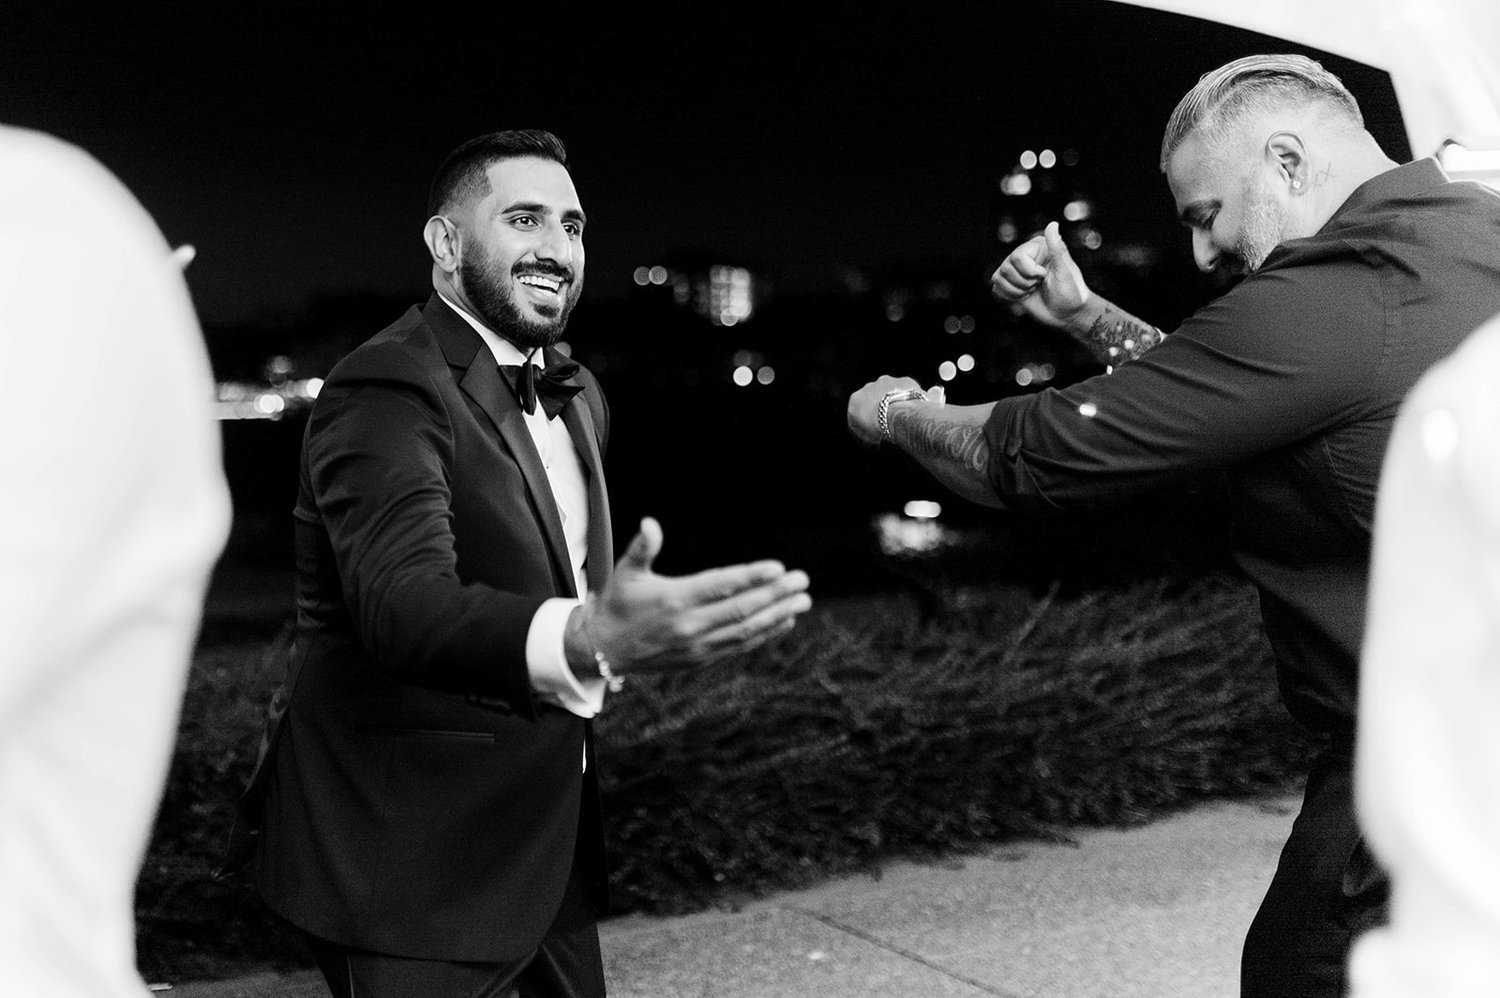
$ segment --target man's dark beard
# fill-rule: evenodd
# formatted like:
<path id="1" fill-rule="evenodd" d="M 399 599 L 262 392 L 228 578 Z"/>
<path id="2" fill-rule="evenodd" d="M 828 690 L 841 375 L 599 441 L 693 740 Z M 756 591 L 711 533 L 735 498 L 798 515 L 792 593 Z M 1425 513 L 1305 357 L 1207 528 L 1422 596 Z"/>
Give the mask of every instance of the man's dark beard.
<path id="1" fill-rule="evenodd" d="M 578 284 L 570 283 L 560 297 L 559 313 L 553 320 L 538 323 L 527 319 L 489 257 L 475 244 L 471 244 L 460 263 L 459 272 L 463 287 L 480 318 L 492 330 L 519 347 L 526 348 L 551 346 L 561 338 L 576 298 Z M 529 271 L 567 279 L 572 275 L 562 268 L 530 267 Z"/>

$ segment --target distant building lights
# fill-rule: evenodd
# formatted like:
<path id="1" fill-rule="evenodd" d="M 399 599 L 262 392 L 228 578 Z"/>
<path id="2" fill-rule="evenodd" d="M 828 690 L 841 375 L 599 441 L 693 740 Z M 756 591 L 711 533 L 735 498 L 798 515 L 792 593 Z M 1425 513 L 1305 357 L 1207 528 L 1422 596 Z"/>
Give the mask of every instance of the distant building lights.
<path id="1" fill-rule="evenodd" d="M 934 518 L 904 517 L 890 511 L 875 518 L 874 524 L 882 554 L 896 558 L 916 556 L 936 551 L 952 543 L 954 539 L 950 531 Z"/>
<path id="2" fill-rule="evenodd" d="M 754 375 L 750 367 L 746 365 L 742 365 L 735 368 L 732 377 L 734 382 L 737 386 L 744 387 L 750 385 L 754 378 Z"/>
<path id="3" fill-rule="evenodd" d="M 1097 230 L 1090 228 L 1083 233 L 1083 242 L 1086 247 L 1091 250 L 1098 250 L 1102 245 L 1102 236 Z"/>
<path id="4" fill-rule="evenodd" d="M 949 315 L 944 321 L 943 326 L 945 332 L 949 334 L 955 334 L 959 332 L 961 324 L 958 317 Z"/>
<path id="5" fill-rule="evenodd" d="M 887 320 L 894 323 L 902 320 L 905 316 L 905 309 L 900 303 L 891 303 L 886 306 L 886 316 Z"/>
<path id="6" fill-rule="evenodd" d="M 997 238 L 999 242 L 1008 244 L 1016 241 L 1019 235 L 1019 231 L 1014 221 L 1007 218 L 998 225 L 997 232 Z"/>
<path id="7" fill-rule="evenodd" d="M 1066 220 L 1075 222 L 1089 218 L 1092 213 L 1091 205 L 1087 200 L 1077 199 L 1067 203 L 1063 209 L 1063 215 Z"/>
<path id="8" fill-rule="evenodd" d="M 1050 362 L 1039 365 L 1036 369 L 1037 378 L 1039 381 L 1046 382 L 1052 380 L 1056 374 L 1056 367 Z"/>
<path id="9" fill-rule="evenodd" d="M 1062 155 L 1062 160 L 1065 166 L 1071 167 L 1076 166 L 1079 160 L 1079 154 L 1075 149 L 1069 148 L 1064 151 Z"/>
<path id="10" fill-rule="evenodd" d="M 666 267 L 659 265 L 651 267 L 649 271 L 649 279 L 651 284 L 656 285 L 663 285 L 667 282 L 669 275 Z"/>
<path id="11" fill-rule="evenodd" d="M 718 265 L 709 269 L 706 291 L 707 316 L 714 324 L 728 327 L 750 319 L 754 310 L 752 289 L 753 277 L 748 269 L 741 267 Z"/>
<path id="12" fill-rule="evenodd" d="M 941 515 L 942 508 L 938 502 L 929 500 L 913 500 L 905 504 L 903 511 L 906 516 L 915 519 L 935 519 Z"/>
<path id="13" fill-rule="evenodd" d="M 633 273 L 633 279 L 636 285 L 644 287 L 651 283 L 651 269 L 644 266 L 636 267 Z"/>
<path id="14" fill-rule="evenodd" d="M 938 372 L 939 379 L 945 382 L 951 381 L 957 376 L 957 367 L 952 361 L 944 361 L 939 365 Z"/>
<path id="15" fill-rule="evenodd" d="M 775 379 L 775 374 L 774 369 L 768 365 L 760 368 L 756 373 L 756 379 L 760 385 L 769 385 L 773 383 Z"/>
<path id="16" fill-rule="evenodd" d="M 969 315 L 965 315 L 959 318 L 961 333 L 972 333 L 976 327 L 975 319 Z"/>
<path id="17" fill-rule="evenodd" d="M 269 387 L 259 383 L 239 382 L 220 382 L 216 384 L 214 413 L 218 420 L 279 420 L 284 416 L 300 409 L 305 409 L 321 392 L 325 382 L 320 378 L 291 380 L 284 379 Z"/>
<path id="18" fill-rule="evenodd" d="M 1051 149 L 1045 149 L 1038 155 L 1038 164 L 1044 169 L 1050 169 L 1057 164 L 1057 156 Z"/>
<path id="19" fill-rule="evenodd" d="M 745 349 L 739 349 L 733 355 L 733 362 L 736 367 L 742 367 L 749 366 L 755 363 L 755 356 L 752 351 Z"/>
<path id="20" fill-rule="evenodd" d="M 1023 170 L 1029 170 L 1035 168 L 1038 163 L 1038 156 L 1032 150 L 1026 150 L 1019 157 L 1019 164 Z"/>
<path id="21" fill-rule="evenodd" d="M 966 353 L 959 356 L 957 360 L 957 367 L 959 371 L 966 372 L 972 371 L 976 365 L 975 358 L 970 354 Z"/>
<path id="22" fill-rule="evenodd" d="M 1023 387 L 1029 386 L 1034 381 L 1034 373 L 1030 367 L 1024 367 L 1017 370 L 1014 377 L 1017 385 Z"/>

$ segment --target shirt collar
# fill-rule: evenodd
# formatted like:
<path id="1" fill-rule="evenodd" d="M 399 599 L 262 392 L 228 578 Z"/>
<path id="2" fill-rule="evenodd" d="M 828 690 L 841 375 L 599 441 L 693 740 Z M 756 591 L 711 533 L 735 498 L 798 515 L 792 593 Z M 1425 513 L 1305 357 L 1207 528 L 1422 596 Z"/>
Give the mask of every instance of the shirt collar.
<path id="1" fill-rule="evenodd" d="M 474 329 L 480 336 L 493 355 L 499 365 L 519 365 L 526 362 L 527 357 L 525 352 L 487 327 L 478 319 L 442 291 L 437 290 L 439 297 Z M 537 350 L 533 355 L 532 363 L 537 366 L 544 366 L 543 350 Z"/>
<path id="2" fill-rule="evenodd" d="M 1416 160 L 1382 172 L 1367 180 L 1356 188 L 1325 223 L 1320 232 L 1331 232 L 1345 225 L 1351 217 L 1355 217 L 1368 206 L 1422 192 L 1450 181 L 1436 159 L 1429 157 Z"/>

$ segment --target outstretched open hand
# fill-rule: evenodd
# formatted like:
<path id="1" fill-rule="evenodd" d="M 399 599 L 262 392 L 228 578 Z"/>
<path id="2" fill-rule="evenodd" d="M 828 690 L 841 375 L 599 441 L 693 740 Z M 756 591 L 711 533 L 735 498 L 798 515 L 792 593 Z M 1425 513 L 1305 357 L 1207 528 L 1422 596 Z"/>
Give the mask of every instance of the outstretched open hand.
<path id="1" fill-rule="evenodd" d="M 810 608 L 809 579 L 803 571 L 788 571 L 779 561 L 769 560 L 712 569 L 681 577 L 660 576 L 651 568 L 663 544 L 662 529 L 655 519 L 647 517 L 601 591 L 581 609 L 582 626 L 594 648 L 608 659 L 615 673 L 668 670 L 700 664 L 755 647 L 791 629 L 797 616 Z"/>

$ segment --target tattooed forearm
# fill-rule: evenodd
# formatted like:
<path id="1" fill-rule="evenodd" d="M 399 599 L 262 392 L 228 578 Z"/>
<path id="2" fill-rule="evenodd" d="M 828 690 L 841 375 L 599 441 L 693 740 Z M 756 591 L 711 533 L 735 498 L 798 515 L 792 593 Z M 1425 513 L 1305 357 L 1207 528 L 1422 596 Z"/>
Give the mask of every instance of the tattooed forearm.
<path id="1" fill-rule="evenodd" d="M 892 406 L 889 418 L 891 438 L 902 450 L 916 458 L 936 458 L 957 463 L 964 470 L 988 478 L 990 451 L 984 432 L 984 426 L 957 424 L 925 415 L 914 405 Z"/>
<path id="2" fill-rule="evenodd" d="M 1161 342 L 1165 335 L 1157 328 L 1144 323 L 1127 314 L 1112 308 L 1103 312 L 1094 322 L 1084 336 L 1084 342 L 1101 362 L 1113 366 L 1118 366 L 1138 358 L 1148 350 Z"/>

